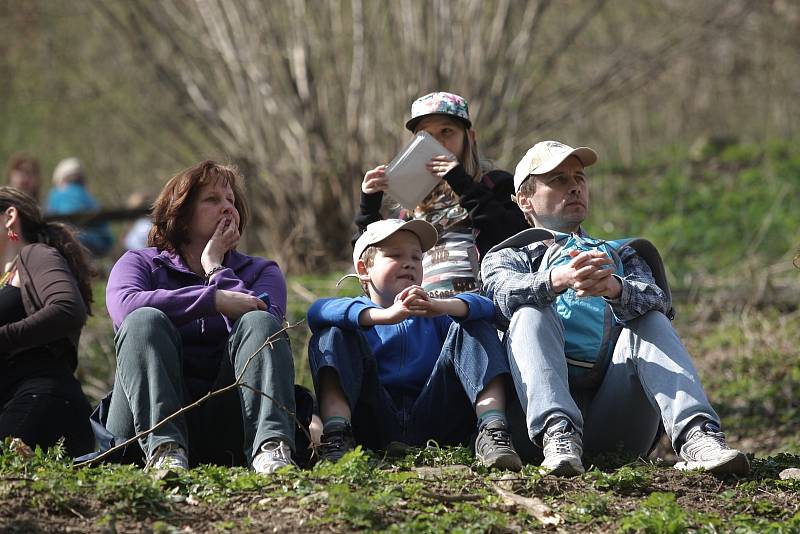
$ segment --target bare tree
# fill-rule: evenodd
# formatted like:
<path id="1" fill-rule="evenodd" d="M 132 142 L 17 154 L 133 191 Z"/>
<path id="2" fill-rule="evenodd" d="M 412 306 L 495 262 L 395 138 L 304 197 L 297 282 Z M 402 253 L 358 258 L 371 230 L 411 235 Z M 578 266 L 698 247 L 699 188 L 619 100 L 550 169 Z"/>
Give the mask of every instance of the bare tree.
<path id="1" fill-rule="evenodd" d="M 703 2 L 622 1 L 606 5 L 605 0 L 554 2 L 547 0 L 376 1 L 352 0 L 184 0 L 109 2 L 97 0 L 94 4 L 112 41 L 130 48 L 195 125 L 190 129 L 165 119 L 177 138 L 196 143 L 197 135 L 243 167 L 250 180 L 250 197 L 256 214 L 249 247 L 268 250 L 287 266 L 313 268 L 344 257 L 363 170 L 389 159 L 404 140 L 401 125 L 413 98 L 434 90 L 452 90 L 469 98 L 482 145 L 490 148 L 489 155 L 509 163 L 540 134 L 574 132 L 592 112 L 652 83 L 686 56 L 707 45 L 714 35 L 737 28 L 750 10 L 750 2 L 722 0 Z M 682 24 L 669 24 L 678 13 Z"/>

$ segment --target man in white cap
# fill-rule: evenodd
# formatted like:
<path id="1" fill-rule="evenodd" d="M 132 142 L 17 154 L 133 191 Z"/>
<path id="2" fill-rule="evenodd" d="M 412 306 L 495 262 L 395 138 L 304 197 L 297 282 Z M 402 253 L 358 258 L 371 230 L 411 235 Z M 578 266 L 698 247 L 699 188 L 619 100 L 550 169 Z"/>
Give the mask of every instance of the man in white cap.
<path id="1" fill-rule="evenodd" d="M 508 322 L 505 340 L 517 393 L 525 410 L 529 437 L 544 449 L 543 467 L 555 475 L 570 476 L 584 473 L 581 457 L 584 450 L 595 452 L 620 451 L 646 456 L 654 441 L 661 421 L 682 461 L 675 466 L 681 469 L 704 469 L 717 473 L 745 474 L 750 469 L 746 455 L 727 446 L 718 416 L 709 403 L 691 359 L 669 321 L 671 298 L 657 282 L 649 263 L 629 245 L 616 249 L 585 234 L 581 226 L 589 211 L 589 183 L 585 168 L 598 161 L 595 151 L 587 147 L 574 148 L 553 140 L 535 144 L 518 163 L 514 178 L 516 200 L 532 227 L 551 230 L 552 240 L 541 238 L 542 230 L 527 230 L 491 249 L 481 264 L 485 290 Z M 595 355 L 587 358 L 581 349 L 592 339 L 599 339 Z M 592 330 L 599 328 L 599 334 L 593 338 Z"/>

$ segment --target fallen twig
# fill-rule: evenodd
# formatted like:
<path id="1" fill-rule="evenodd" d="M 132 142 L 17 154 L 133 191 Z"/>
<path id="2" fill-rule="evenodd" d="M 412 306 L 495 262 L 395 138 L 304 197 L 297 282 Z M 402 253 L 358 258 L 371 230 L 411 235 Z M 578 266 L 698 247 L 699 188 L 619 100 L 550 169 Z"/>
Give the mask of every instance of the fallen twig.
<path id="1" fill-rule="evenodd" d="M 493 483 L 488 484 L 501 498 L 506 504 L 523 508 L 529 512 L 543 525 L 558 525 L 563 519 L 540 499 L 535 497 L 524 497 L 501 488 Z"/>

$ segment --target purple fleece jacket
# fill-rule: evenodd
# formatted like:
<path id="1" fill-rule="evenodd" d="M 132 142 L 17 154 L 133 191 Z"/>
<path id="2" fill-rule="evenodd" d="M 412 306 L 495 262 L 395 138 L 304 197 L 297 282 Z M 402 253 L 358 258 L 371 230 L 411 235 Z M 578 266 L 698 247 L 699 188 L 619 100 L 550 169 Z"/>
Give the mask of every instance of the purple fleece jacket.
<path id="1" fill-rule="evenodd" d="M 278 265 L 273 261 L 232 251 L 226 254 L 223 263 L 224 269 L 216 274 L 210 282 L 192 272 L 179 255 L 151 247 L 126 252 L 115 264 L 110 274 L 106 290 L 106 305 L 115 329 L 118 329 L 128 314 L 141 307 L 154 307 L 167 315 L 179 331 L 183 342 L 184 374 L 191 393 L 202 394 L 212 383 L 217 374 L 221 356 L 224 352 L 233 323 L 215 310 L 214 297 L 217 288 L 258 296 L 265 292 L 268 296 L 268 311 L 282 322 L 285 314 L 287 299 L 286 281 Z"/>

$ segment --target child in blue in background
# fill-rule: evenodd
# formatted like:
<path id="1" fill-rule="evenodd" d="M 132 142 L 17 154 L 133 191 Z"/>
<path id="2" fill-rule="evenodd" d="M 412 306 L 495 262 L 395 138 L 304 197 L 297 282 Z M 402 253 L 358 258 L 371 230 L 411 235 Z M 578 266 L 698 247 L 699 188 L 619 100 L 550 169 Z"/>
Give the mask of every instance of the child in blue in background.
<path id="1" fill-rule="evenodd" d="M 423 253 L 437 242 L 437 233 L 433 226 L 422 220 L 387 219 L 370 224 L 355 244 L 353 260 L 366 297 L 321 299 L 311 306 L 307 316 L 313 334 L 309 348 L 309 358 L 323 422 L 321 458 L 336 461 L 357 444 L 379 451 L 394 441 L 422 447 L 431 439 L 442 445 L 467 445 L 477 429 L 476 456 L 485 466 L 521 470 L 521 461 L 512 445 L 505 414 L 505 391 L 510 372 L 504 350 L 491 323 L 495 310 L 489 299 L 468 293 L 442 299 L 431 298 L 421 287 Z"/>

